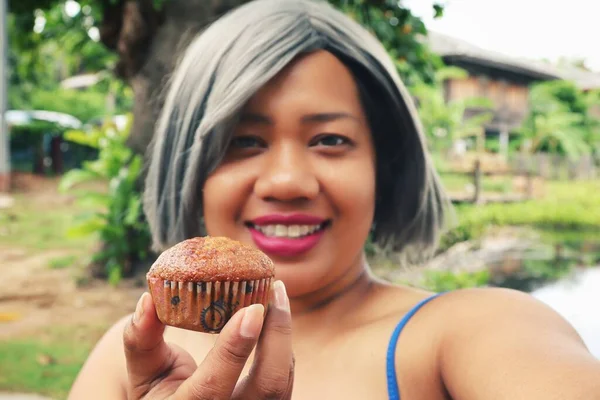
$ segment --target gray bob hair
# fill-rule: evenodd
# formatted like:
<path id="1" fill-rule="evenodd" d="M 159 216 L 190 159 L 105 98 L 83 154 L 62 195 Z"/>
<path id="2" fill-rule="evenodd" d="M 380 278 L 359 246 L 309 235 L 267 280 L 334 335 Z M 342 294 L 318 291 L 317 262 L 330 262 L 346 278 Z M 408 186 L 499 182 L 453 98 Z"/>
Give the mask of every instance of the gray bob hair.
<path id="1" fill-rule="evenodd" d="M 312 0 L 256 0 L 234 9 L 217 20 L 191 42 L 185 51 L 172 77 L 149 154 L 149 163 L 145 185 L 144 209 L 150 225 L 155 249 L 161 250 L 188 238 L 204 234 L 202 204 L 202 188 L 209 174 L 217 168 L 226 152 L 241 110 L 255 93 L 299 55 L 319 50 L 329 51 L 348 67 L 355 79 L 373 134 L 377 161 L 376 204 L 371 238 L 381 246 L 414 256 L 428 255 L 436 246 L 445 217 L 448 203 L 426 150 L 424 138 L 411 97 L 401 81 L 392 62 L 382 44 L 363 27 L 324 1 Z"/>

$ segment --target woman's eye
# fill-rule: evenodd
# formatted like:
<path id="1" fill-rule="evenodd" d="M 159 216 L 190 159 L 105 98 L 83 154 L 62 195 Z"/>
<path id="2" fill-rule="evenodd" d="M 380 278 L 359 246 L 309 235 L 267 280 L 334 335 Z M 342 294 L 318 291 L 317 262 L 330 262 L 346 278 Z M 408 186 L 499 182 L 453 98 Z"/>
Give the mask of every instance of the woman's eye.
<path id="1" fill-rule="evenodd" d="M 337 135 L 330 134 L 328 135 L 321 135 L 315 138 L 311 144 L 311 145 L 316 146 L 334 147 L 339 146 L 350 144 L 350 142 L 347 138 Z"/>
<path id="2" fill-rule="evenodd" d="M 263 147 L 264 145 L 263 141 L 256 137 L 250 136 L 239 136 L 233 138 L 231 142 L 230 147 L 234 149 L 243 149 L 256 148 Z"/>

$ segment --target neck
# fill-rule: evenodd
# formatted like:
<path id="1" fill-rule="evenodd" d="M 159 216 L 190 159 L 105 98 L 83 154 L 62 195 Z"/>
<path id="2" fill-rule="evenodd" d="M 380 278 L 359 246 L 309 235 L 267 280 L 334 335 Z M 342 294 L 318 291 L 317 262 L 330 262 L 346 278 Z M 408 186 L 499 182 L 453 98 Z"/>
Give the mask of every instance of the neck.
<path id="1" fill-rule="evenodd" d="M 331 322 L 339 322 L 345 316 L 355 315 L 357 307 L 364 302 L 365 297 L 376 281 L 371 275 L 370 269 L 364 256 L 361 255 L 357 261 L 356 266 L 349 271 L 345 272 L 343 277 L 335 279 L 332 283 L 307 294 L 290 299 L 294 328 L 295 332 L 304 328 L 314 328 L 317 321 L 327 320 L 329 326 L 336 325 Z"/>

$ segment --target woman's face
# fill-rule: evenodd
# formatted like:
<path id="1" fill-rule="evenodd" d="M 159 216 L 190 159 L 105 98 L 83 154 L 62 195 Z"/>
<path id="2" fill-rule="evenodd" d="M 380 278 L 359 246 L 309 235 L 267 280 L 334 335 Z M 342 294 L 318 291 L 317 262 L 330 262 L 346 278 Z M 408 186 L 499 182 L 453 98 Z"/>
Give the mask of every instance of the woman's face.
<path id="1" fill-rule="evenodd" d="M 297 59 L 257 93 L 246 105 L 225 160 L 206 181 L 203 192 L 204 216 L 208 235 L 223 236 L 255 245 L 275 262 L 277 278 L 285 281 L 290 297 L 304 295 L 334 282 L 354 268 L 362 268 L 362 249 L 373 220 L 375 199 L 375 155 L 368 123 L 360 102 L 357 87 L 349 70 L 333 55 L 322 50 Z"/>

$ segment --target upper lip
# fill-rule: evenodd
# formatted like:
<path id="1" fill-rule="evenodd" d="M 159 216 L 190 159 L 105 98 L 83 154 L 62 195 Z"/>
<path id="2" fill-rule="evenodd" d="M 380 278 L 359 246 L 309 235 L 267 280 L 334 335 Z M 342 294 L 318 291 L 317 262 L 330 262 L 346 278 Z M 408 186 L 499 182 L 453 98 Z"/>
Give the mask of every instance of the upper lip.
<path id="1" fill-rule="evenodd" d="M 297 213 L 295 214 L 274 214 L 264 215 L 253 219 L 249 221 L 251 223 L 255 225 L 318 225 L 323 223 L 328 220 L 314 215 L 302 214 Z"/>

